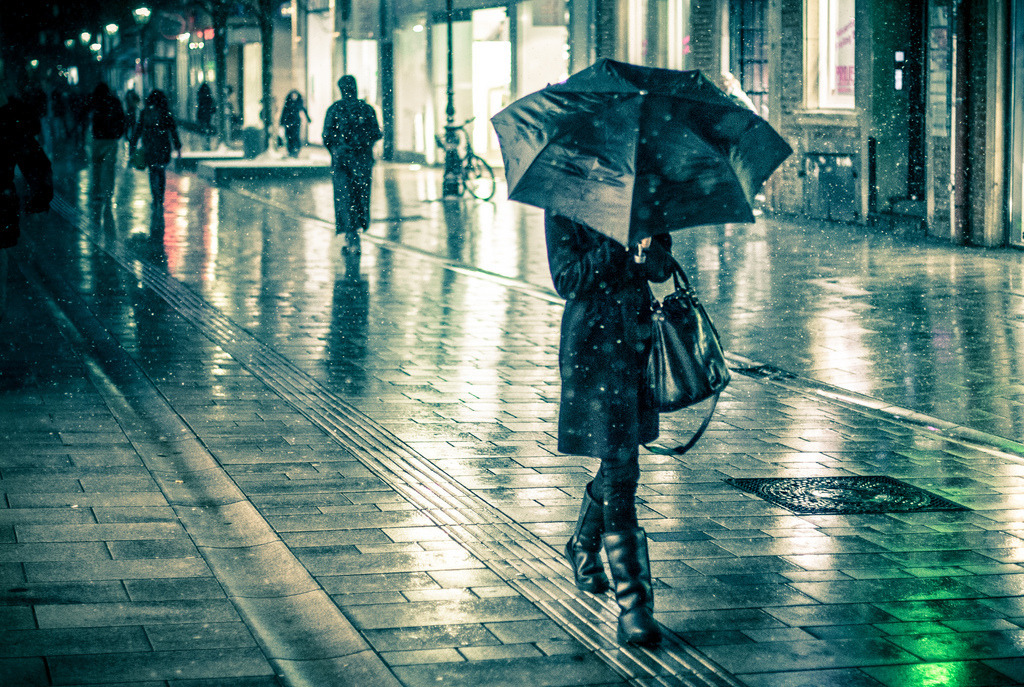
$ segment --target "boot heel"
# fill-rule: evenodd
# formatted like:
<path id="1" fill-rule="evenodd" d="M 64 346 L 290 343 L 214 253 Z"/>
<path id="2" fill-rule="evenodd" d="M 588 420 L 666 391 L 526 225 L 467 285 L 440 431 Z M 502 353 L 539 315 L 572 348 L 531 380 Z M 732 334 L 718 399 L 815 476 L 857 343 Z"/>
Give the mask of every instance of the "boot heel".
<path id="1" fill-rule="evenodd" d="M 652 647 L 660 643 L 662 638 L 661 630 L 653 615 L 653 595 L 646 535 L 642 528 L 629 531 L 603 534 L 603 542 L 613 582 L 613 588 L 620 611 L 618 622 L 617 637 L 619 642 Z"/>

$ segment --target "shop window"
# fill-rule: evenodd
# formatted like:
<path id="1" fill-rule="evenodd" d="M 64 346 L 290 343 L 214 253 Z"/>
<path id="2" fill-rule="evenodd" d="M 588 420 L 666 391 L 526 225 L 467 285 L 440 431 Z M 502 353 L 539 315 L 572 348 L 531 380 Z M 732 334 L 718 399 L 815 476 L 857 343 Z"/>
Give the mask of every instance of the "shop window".
<path id="1" fill-rule="evenodd" d="M 674 69 L 689 69 L 690 39 L 689 28 L 690 0 L 647 0 L 646 52 L 645 65 Z"/>
<path id="2" fill-rule="evenodd" d="M 843 109 L 855 107 L 855 0 L 805 0 L 805 93 L 807 106 L 812 109 Z"/>

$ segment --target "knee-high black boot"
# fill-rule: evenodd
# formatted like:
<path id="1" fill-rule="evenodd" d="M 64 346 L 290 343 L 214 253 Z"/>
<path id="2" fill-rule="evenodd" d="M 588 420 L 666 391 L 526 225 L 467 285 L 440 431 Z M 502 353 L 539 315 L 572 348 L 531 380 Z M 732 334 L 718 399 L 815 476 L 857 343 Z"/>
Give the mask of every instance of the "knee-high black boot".
<path id="1" fill-rule="evenodd" d="M 603 542 L 613 582 L 613 590 L 620 609 L 617 636 L 619 642 L 650 646 L 657 645 L 661 640 L 661 631 L 653 616 L 653 595 L 646 535 L 642 527 L 623 532 L 611 532 L 603 534 Z"/>
<path id="2" fill-rule="evenodd" d="M 587 483 L 575 531 L 565 546 L 565 554 L 573 569 L 577 589 L 592 593 L 602 593 L 609 588 L 608 578 L 604 571 L 600 556 L 601 540 L 603 529 L 603 515 L 601 503 L 593 498 L 591 491 L 592 483 Z"/>

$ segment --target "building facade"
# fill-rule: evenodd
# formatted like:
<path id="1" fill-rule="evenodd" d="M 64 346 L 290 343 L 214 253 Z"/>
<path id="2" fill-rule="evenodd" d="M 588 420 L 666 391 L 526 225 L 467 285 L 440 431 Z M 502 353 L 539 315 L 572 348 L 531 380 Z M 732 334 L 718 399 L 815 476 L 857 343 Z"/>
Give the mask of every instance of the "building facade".
<path id="1" fill-rule="evenodd" d="M 766 185 L 764 204 L 769 210 L 827 220 L 882 223 L 960 243 L 1024 246 L 1024 0 L 449 0 L 430 0 L 284 0 L 275 16 L 274 97 L 278 104 L 292 87 L 303 93 L 312 119 L 308 140 L 317 144 L 324 112 L 337 95 L 336 80 L 345 72 L 357 76 L 361 95 L 377 107 L 387 131 L 382 154 L 389 159 L 435 164 L 444 157 L 435 139 L 447 122 L 449 72 L 456 125 L 468 120 L 475 149 L 496 163 L 501 157 L 488 119 L 515 99 L 559 80 L 604 56 L 649 66 L 701 70 L 724 88 L 741 93 L 793 145 L 794 153 Z M 260 126 L 260 34 L 239 20 L 230 30 L 229 76 L 246 126 Z M 178 42 L 178 65 L 192 75 L 178 85 L 192 94 L 199 79 L 210 79 L 208 57 L 182 59 L 181 51 L 200 50 L 192 38 Z M 198 35 L 207 36 L 211 26 L 197 21 Z"/>

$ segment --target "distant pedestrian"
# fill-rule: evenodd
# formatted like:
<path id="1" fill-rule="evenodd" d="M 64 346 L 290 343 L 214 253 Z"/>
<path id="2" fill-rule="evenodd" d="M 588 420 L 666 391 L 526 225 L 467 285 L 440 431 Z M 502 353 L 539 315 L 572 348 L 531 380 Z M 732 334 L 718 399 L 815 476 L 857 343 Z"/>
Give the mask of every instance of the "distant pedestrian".
<path id="1" fill-rule="evenodd" d="M 225 95 L 225 99 L 223 104 L 224 110 L 224 116 L 227 128 L 226 133 L 226 143 L 230 144 L 230 142 L 234 139 L 235 133 L 240 127 L 240 122 L 237 116 L 233 100 L 234 88 L 230 85 L 225 85 L 224 89 Z"/>
<path id="2" fill-rule="evenodd" d="M 197 94 L 197 122 L 200 133 L 206 137 L 207 148 L 209 147 L 210 137 L 214 134 L 213 119 L 216 112 L 216 103 L 210 87 L 208 83 L 204 82 L 199 88 Z"/>
<path id="3" fill-rule="evenodd" d="M 376 113 L 372 106 L 358 98 L 356 78 L 345 74 L 338 83 L 342 98 L 332 104 L 326 113 L 322 138 L 332 157 L 332 175 L 337 235 L 345 234 L 346 240 L 345 252 L 360 252 L 360 231 L 365 231 L 369 223 L 369 209 L 373 162 L 373 146 L 382 136 Z"/>
<path id="4" fill-rule="evenodd" d="M 134 136 L 137 123 L 141 99 L 137 91 L 130 89 L 125 92 L 124 103 L 126 119 L 128 130 L 127 135 L 130 141 Z"/>
<path id="5" fill-rule="evenodd" d="M 89 112 L 89 96 L 83 91 L 81 87 L 77 87 L 70 92 L 69 105 L 71 124 L 71 134 L 72 142 L 77 146 L 82 146 L 84 143 L 86 130 L 88 126 Z"/>
<path id="6" fill-rule="evenodd" d="M 51 123 L 52 135 L 51 140 L 55 142 L 67 138 L 70 134 L 69 111 L 69 96 L 65 88 L 59 86 L 54 88 L 51 94 L 51 104 L 50 108 L 52 124 Z"/>
<path id="7" fill-rule="evenodd" d="M 137 128 L 131 142 L 130 149 L 133 153 L 137 146 L 142 145 L 144 164 L 148 168 L 153 202 L 153 217 L 162 217 L 164 199 L 166 184 L 166 167 L 170 164 L 172 147 L 180 158 L 182 144 L 178 134 L 176 121 L 170 111 L 167 96 L 160 90 L 153 90 L 146 99 L 145 106 L 140 114 Z"/>
<path id="8" fill-rule="evenodd" d="M 105 82 L 100 82 L 95 88 L 90 99 L 89 108 L 92 124 L 91 160 L 94 186 L 98 200 L 108 200 L 113 197 L 115 172 L 120 140 L 126 132 L 126 119 L 121 102 Z"/>
<path id="9" fill-rule="evenodd" d="M 293 90 L 288 93 L 280 119 L 280 124 L 284 128 L 286 144 L 288 152 L 291 157 L 298 157 L 302 145 L 301 128 L 303 115 L 308 123 L 311 123 L 311 119 L 305 107 L 303 98 L 297 90 Z"/>
<path id="10" fill-rule="evenodd" d="M 37 138 L 40 130 L 38 118 L 29 106 L 16 98 L 0 108 L 0 320 L 5 315 L 7 300 L 7 272 L 8 262 L 7 249 L 15 246 L 19 240 L 21 204 L 15 185 L 15 167 L 20 170 L 27 183 L 28 193 L 24 209 L 30 213 L 47 212 L 53 194 L 52 171 L 50 162 Z"/>
<path id="11" fill-rule="evenodd" d="M 639 476 L 639 446 L 657 439 L 659 418 L 644 374 L 652 342 L 650 281 L 663 282 L 671 276 L 671 239 L 667 234 L 645 240 L 632 252 L 588 227 L 558 215 L 546 213 L 545 226 L 550 271 L 556 290 L 566 301 L 561 324 L 559 363 L 562 385 L 558 422 L 558 450 L 562 453 L 600 458 L 600 466 L 593 480 L 585 488 L 578 521 L 565 549 L 579 590 L 600 594 L 610 587 L 600 558 L 603 545 L 612 579 L 612 587 L 620 609 L 618 641 L 649 646 L 659 643 L 662 634 L 653 616 L 653 592 L 645 531 L 638 524 L 635 499 Z"/>

